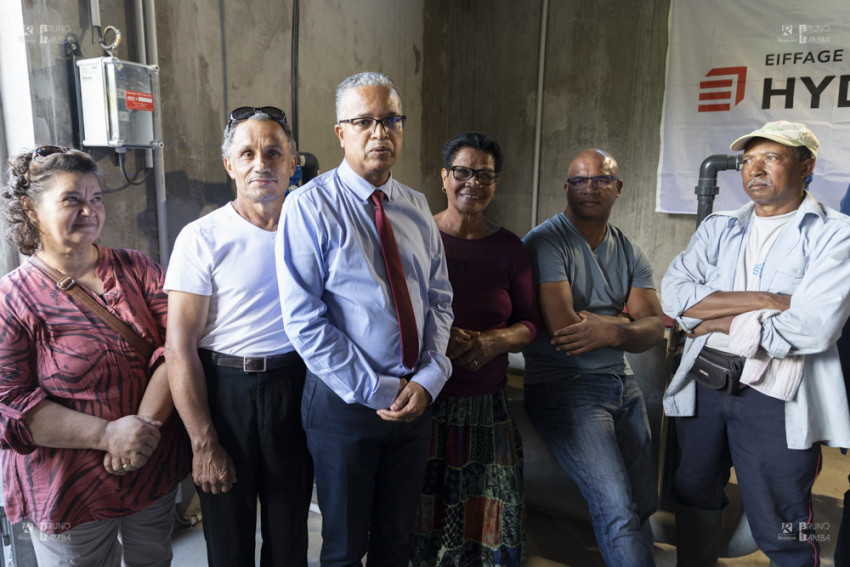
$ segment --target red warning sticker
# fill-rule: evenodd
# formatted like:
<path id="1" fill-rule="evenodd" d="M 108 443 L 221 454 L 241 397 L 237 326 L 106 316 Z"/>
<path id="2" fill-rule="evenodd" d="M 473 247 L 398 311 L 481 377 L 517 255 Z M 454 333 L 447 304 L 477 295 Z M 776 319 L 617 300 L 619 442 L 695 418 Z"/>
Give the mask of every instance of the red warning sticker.
<path id="1" fill-rule="evenodd" d="M 130 90 L 126 90 L 126 106 L 128 110 L 137 110 L 153 112 L 154 108 L 153 98 L 152 94 Z"/>

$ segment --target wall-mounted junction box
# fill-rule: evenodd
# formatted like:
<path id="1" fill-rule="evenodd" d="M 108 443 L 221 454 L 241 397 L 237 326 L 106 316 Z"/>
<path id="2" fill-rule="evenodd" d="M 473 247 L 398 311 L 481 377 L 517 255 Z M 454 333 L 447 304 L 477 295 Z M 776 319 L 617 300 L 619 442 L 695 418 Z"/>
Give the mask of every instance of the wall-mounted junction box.
<path id="1" fill-rule="evenodd" d="M 159 102 L 159 84 L 158 67 L 123 61 L 113 57 L 101 57 L 78 61 L 83 122 L 83 145 L 91 147 L 142 148 L 162 147 L 160 125 L 156 119 L 159 114 L 154 111 Z"/>

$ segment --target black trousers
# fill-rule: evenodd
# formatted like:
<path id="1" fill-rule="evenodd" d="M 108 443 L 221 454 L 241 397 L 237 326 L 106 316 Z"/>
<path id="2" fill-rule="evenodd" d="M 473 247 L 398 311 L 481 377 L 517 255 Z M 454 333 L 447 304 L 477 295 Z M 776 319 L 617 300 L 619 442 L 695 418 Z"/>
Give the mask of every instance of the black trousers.
<path id="1" fill-rule="evenodd" d="M 258 497 L 260 502 L 262 544 L 260 565 L 307 567 L 307 522 L 313 482 L 312 464 L 301 424 L 300 407 L 306 367 L 298 357 L 292 366 L 264 372 L 250 372 L 213 365 L 208 351 L 200 351 L 206 378 L 211 416 L 221 444 L 235 464 L 237 481 L 229 492 L 215 495 L 198 490 L 203 516 L 203 527 L 210 567 L 227 567 L 255 564 L 255 543 Z"/>
<path id="2" fill-rule="evenodd" d="M 341 567 L 362 566 L 361 559 L 368 553 L 367 566 L 372 567 L 406 567 L 409 561 L 420 493 L 424 479 L 427 451 L 432 429 L 432 406 L 428 407 L 420 417 L 409 423 L 388 422 L 381 419 L 373 409 L 357 404 L 347 404 L 316 376 L 308 372 L 304 393 L 302 412 L 310 450 L 315 463 L 317 495 L 322 514 L 322 536 L 321 567 Z"/>

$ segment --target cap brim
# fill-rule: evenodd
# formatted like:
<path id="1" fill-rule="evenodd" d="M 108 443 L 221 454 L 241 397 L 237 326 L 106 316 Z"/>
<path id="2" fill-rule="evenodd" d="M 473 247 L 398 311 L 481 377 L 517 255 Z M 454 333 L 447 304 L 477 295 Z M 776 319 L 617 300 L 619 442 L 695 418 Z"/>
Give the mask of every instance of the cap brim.
<path id="1" fill-rule="evenodd" d="M 737 139 L 729 146 L 732 151 L 743 151 L 750 140 L 754 138 L 763 138 L 774 141 L 781 144 L 794 147 L 800 147 L 805 145 L 802 142 L 791 140 L 787 138 L 767 133 L 757 132 L 759 133 L 752 133 L 741 137 Z"/>

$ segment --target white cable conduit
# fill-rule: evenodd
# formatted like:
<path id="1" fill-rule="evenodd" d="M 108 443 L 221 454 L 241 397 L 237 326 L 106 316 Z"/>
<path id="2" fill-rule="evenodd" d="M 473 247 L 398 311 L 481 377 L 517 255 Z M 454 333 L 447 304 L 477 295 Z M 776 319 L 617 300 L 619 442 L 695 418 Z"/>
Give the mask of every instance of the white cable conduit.
<path id="1" fill-rule="evenodd" d="M 541 14 L 538 69 L 535 117 L 535 128 L 531 208 L 531 223 L 529 229 L 534 228 L 537 224 L 539 194 L 542 127 L 542 118 L 544 91 L 545 62 L 548 19 L 548 0 L 542 0 Z"/>

